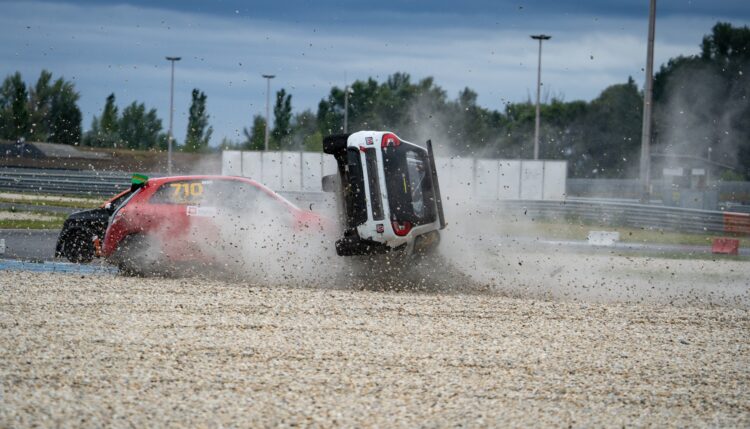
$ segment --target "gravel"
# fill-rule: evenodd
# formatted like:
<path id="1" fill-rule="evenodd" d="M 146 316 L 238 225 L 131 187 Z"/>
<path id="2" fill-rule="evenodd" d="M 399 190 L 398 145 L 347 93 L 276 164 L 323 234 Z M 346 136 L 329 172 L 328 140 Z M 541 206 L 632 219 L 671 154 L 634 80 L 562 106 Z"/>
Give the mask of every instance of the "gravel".
<path id="1" fill-rule="evenodd" d="M 750 426 L 750 314 L 747 306 L 694 305 L 570 301 L 513 296 L 476 290 L 470 293 L 439 291 L 375 291 L 244 284 L 198 279 L 148 279 L 0 271 L 0 427 L 293 426 L 583 426 Z"/>

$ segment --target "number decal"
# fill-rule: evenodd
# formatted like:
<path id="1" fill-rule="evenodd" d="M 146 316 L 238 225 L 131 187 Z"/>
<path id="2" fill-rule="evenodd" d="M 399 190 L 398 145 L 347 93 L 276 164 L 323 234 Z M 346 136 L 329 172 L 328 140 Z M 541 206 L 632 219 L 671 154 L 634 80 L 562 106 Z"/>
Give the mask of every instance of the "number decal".
<path id="1" fill-rule="evenodd" d="M 190 194 L 191 196 L 195 196 L 197 197 L 202 195 L 203 193 L 203 184 L 201 183 L 196 183 L 198 182 L 190 184 Z"/>
<path id="2" fill-rule="evenodd" d="M 175 201 L 179 201 L 180 199 L 180 190 L 183 184 L 179 183 L 171 183 L 170 185 L 173 189 L 172 199 Z"/>
<path id="3" fill-rule="evenodd" d="M 183 182 L 179 183 L 171 183 L 170 186 L 173 190 L 172 195 L 172 199 L 174 203 L 182 203 L 199 201 L 203 194 L 204 190 L 203 184 L 198 182 L 190 183 Z"/>

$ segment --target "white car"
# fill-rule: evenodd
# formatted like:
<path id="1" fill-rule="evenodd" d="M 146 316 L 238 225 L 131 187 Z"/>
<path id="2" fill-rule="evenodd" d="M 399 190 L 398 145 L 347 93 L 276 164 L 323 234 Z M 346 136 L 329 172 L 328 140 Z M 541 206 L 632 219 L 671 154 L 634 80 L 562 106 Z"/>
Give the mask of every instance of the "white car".
<path id="1" fill-rule="evenodd" d="M 334 135 L 324 138 L 323 151 L 336 157 L 339 174 L 323 177 L 323 189 L 329 192 L 336 192 L 343 235 L 336 243 L 337 253 L 342 256 L 367 255 L 401 251 L 408 255 L 425 252 L 435 248 L 439 242 L 439 230 L 446 227 L 431 142 L 427 141 L 427 149 L 403 140 L 390 131 L 361 131 L 351 134 Z"/>

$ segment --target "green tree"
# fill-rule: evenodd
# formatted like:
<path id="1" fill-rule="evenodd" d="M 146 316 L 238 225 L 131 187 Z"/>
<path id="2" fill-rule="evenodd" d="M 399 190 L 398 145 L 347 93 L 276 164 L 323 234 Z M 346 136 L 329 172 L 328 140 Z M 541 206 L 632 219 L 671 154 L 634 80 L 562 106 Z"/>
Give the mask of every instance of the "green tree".
<path id="1" fill-rule="evenodd" d="M 245 140 L 242 144 L 242 149 L 247 150 L 253 150 L 260 151 L 264 150 L 265 142 L 265 136 L 266 120 L 260 115 L 255 115 L 253 118 L 253 124 L 249 132 L 247 128 L 243 128 L 243 133 L 245 137 Z"/>
<path id="2" fill-rule="evenodd" d="M 118 123 L 119 135 L 125 146 L 130 149 L 146 150 L 160 148 L 164 147 L 165 134 L 161 133 L 162 127 L 162 121 L 157 117 L 156 110 L 152 109 L 147 112 L 144 104 L 135 102 L 135 101 L 124 109 Z"/>
<path id="3" fill-rule="evenodd" d="M 115 103 L 115 96 L 112 92 L 106 99 L 105 106 L 102 113 L 100 121 L 100 125 L 103 132 L 109 134 L 113 134 L 117 133 L 119 124 L 118 109 Z"/>
<path id="4" fill-rule="evenodd" d="M 572 147 L 574 151 L 570 154 L 571 168 L 578 177 L 599 177 L 622 178 L 635 175 L 639 157 L 643 99 L 633 79 L 629 78 L 627 83 L 613 85 L 607 88 L 595 99 L 590 103 L 584 115 L 579 118 L 575 126 L 579 128 L 580 138 Z"/>
<path id="5" fill-rule="evenodd" d="M 6 77 L 0 89 L 0 137 L 13 140 L 29 137 L 31 129 L 31 119 L 27 104 L 29 99 L 27 89 L 20 73 L 18 72 Z"/>
<path id="6" fill-rule="evenodd" d="M 62 78 L 58 78 L 51 87 L 51 96 L 49 102 L 49 109 L 46 122 L 49 134 L 47 141 L 57 143 L 76 145 L 81 142 L 82 126 L 82 114 L 77 104 L 81 94 L 75 91 L 74 83 L 66 81 Z"/>
<path id="7" fill-rule="evenodd" d="M 316 115 L 310 110 L 306 110 L 293 116 L 291 127 L 291 149 L 302 149 L 308 151 L 322 151 L 322 134 L 319 132 Z"/>
<path id="8" fill-rule="evenodd" d="M 268 144 L 275 149 L 286 150 L 292 149 L 292 142 L 290 137 L 291 129 L 292 110 L 291 103 L 291 94 L 287 94 L 283 88 L 277 92 L 274 108 L 274 126 L 272 130 L 271 137 L 272 144 Z"/>
<path id="9" fill-rule="evenodd" d="M 113 92 L 107 97 L 101 117 L 94 116 L 90 131 L 86 133 L 84 140 L 84 144 L 88 146 L 99 147 L 116 147 L 120 141 L 119 130 L 119 114 L 118 109 L 115 103 L 115 96 Z"/>
<path id="10" fill-rule="evenodd" d="M 343 132 L 344 91 L 334 86 L 330 92 L 329 96 L 319 102 L 317 116 L 317 122 L 322 134 L 327 135 Z M 350 104 L 350 113 L 353 109 Z M 377 85 L 376 81 L 371 81 L 373 82 Z"/>
<path id="11" fill-rule="evenodd" d="M 750 114 L 750 44 L 750 30 L 747 26 L 735 27 L 728 23 L 719 22 L 712 28 L 711 33 L 702 39 L 700 55 L 682 56 L 671 59 L 661 67 L 654 80 L 654 135 L 656 143 L 655 151 L 678 151 L 682 154 L 705 158 L 712 150 L 712 159 L 734 166 L 750 179 L 750 129 L 745 125 Z"/>
<path id="12" fill-rule="evenodd" d="M 210 139 L 213 129 L 208 124 L 209 115 L 206 110 L 206 94 L 196 88 L 192 92 L 192 99 L 189 114 L 186 138 L 185 143 L 184 150 L 190 152 L 201 152 L 207 150 Z"/>
<path id="13" fill-rule="evenodd" d="M 31 89 L 30 94 L 29 108 L 31 117 L 31 124 L 30 139 L 34 141 L 44 142 L 48 141 L 51 133 L 49 125 L 49 118 L 53 96 L 52 73 L 46 70 L 42 70 L 35 86 Z"/>
<path id="14" fill-rule="evenodd" d="M 91 127 L 83 136 L 82 141 L 82 145 L 92 147 L 104 147 L 101 137 L 102 137 L 101 129 L 99 123 L 99 119 L 96 115 L 92 119 Z"/>
<path id="15" fill-rule="evenodd" d="M 73 83 L 60 78 L 52 82 L 52 75 L 48 70 L 43 70 L 35 85 L 28 91 L 19 72 L 6 78 L 0 91 L 0 131 L 3 137 L 14 139 L 22 137 L 35 141 L 50 142 L 69 144 L 78 144 L 81 139 L 81 127 L 82 115 L 77 103 L 80 96 L 75 90 Z"/>

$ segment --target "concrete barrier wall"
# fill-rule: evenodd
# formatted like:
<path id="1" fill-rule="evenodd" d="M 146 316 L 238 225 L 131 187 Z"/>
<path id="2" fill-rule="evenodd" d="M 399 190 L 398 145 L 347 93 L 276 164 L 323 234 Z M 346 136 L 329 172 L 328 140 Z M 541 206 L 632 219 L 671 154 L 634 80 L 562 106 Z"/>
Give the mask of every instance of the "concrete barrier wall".
<path id="1" fill-rule="evenodd" d="M 475 198 L 491 200 L 504 199 L 546 200 L 561 200 L 565 199 L 567 165 L 565 161 L 510 160 L 454 157 L 436 159 L 441 186 L 448 194 L 452 191 L 467 192 Z M 277 191 L 284 192 L 321 192 L 321 176 L 336 173 L 336 164 L 333 156 L 312 152 L 270 152 L 248 151 L 223 151 L 222 156 L 222 174 L 250 177 Z"/>

